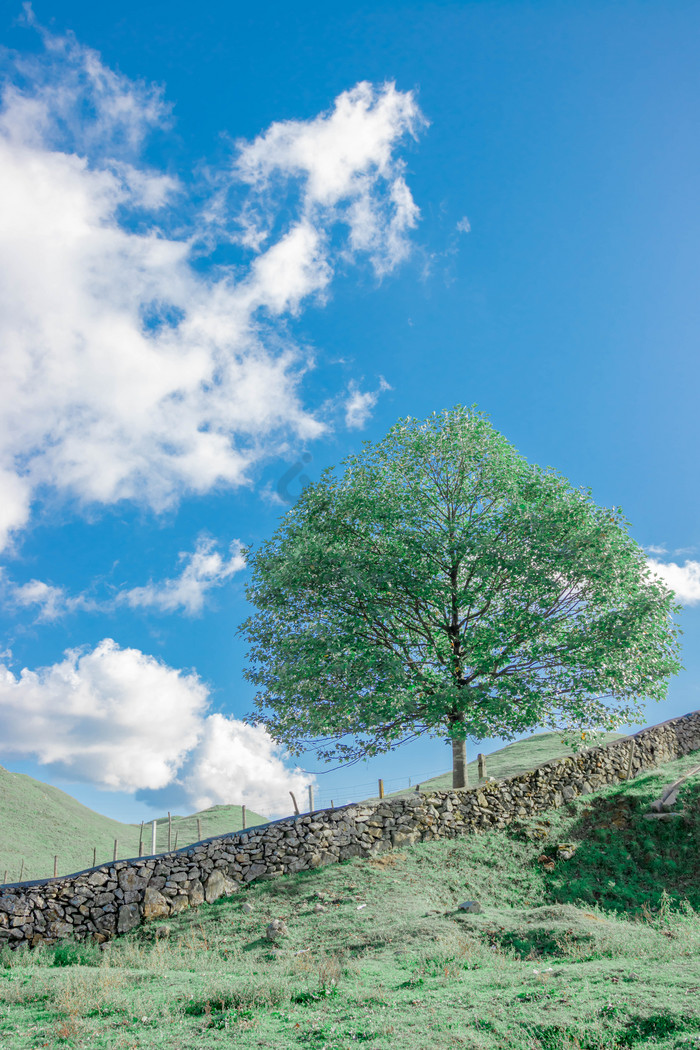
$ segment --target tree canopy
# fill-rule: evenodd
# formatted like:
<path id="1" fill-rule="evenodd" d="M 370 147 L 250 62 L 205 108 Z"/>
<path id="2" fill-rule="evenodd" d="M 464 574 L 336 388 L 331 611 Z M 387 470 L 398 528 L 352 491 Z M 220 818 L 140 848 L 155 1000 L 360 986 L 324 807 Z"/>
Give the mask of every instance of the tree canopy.
<path id="1" fill-rule="evenodd" d="M 260 687 L 248 724 L 263 723 L 274 739 L 297 756 L 313 746 L 322 759 L 353 761 L 385 752 L 424 734 L 452 742 L 454 787 L 465 786 L 466 739 L 511 738 L 529 730 L 550 728 L 578 735 L 612 730 L 640 719 L 640 698 L 665 700 L 669 677 L 680 670 L 672 593 L 646 566 L 644 551 L 628 535 L 620 508 L 603 509 L 556 472 L 529 464 L 476 409 L 459 406 L 421 422 L 409 417 L 398 422 L 377 446 L 365 441 L 362 454 L 345 459 L 345 475 L 339 483 L 329 467 L 317 483 L 307 485 L 271 540 L 254 554 L 249 546 L 242 551 L 254 573 L 245 593 L 258 611 L 239 627 L 251 646 L 245 678 Z"/>

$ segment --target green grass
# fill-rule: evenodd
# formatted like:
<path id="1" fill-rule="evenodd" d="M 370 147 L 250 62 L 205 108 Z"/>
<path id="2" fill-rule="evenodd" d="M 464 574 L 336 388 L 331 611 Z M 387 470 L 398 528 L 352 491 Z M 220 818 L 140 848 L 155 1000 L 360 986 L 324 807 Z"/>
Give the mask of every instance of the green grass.
<path id="1" fill-rule="evenodd" d="M 451 1050 L 458 1048 L 520 1050 L 680 1050 L 700 1046 L 700 775 L 689 779 L 678 796 L 685 815 L 674 822 L 646 821 L 643 815 L 665 787 L 698 762 L 696 753 L 499 831 L 426 842 L 376 856 L 246 885 L 234 895 L 160 923 L 145 925 L 104 947 L 72 943 L 0 954 L 0 1050 L 66 1046 L 99 1049 L 225 1047 L 338 1050 L 367 1046 L 379 1050 Z M 289 931 L 276 948 L 264 938 L 271 919 L 284 918 Z M 546 866 L 539 857 L 557 857 L 557 845 L 574 844 L 574 856 Z M 483 912 L 469 915 L 457 907 L 463 900 L 479 900 Z"/>
<path id="2" fill-rule="evenodd" d="M 118 839 L 118 858 L 138 857 L 139 825 L 125 824 L 96 813 L 59 789 L 22 774 L 11 773 L 0 766 L 0 881 L 7 869 L 7 881 L 29 880 L 53 877 L 54 855 L 58 855 L 58 875 L 64 875 L 92 867 L 94 847 L 97 851 L 97 865 L 113 859 L 114 839 Z M 215 806 L 187 817 L 172 816 L 172 846 L 178 833 L 178 849 L 198 840 L 197 817 L 201 819 L 202 837 L 206 838 L 240 829 L 242 825 L 241 806 Z M 167 851 L 167 816 L 157 821 L 157 850 Z M 247 810 L 246 823 L 248 827 L 266 822 L 266 818 Z M 144 852 L 149 854 L 151 846 L 151 827 L 149 823 L 144 828 Z"/>

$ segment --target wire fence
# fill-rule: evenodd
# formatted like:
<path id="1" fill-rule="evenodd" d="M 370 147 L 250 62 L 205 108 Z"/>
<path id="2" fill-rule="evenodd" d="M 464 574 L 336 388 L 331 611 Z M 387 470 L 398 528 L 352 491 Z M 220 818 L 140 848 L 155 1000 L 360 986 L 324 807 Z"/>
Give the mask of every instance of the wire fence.
<path id="1" fill-rule="evenodd" d="M 337 805 L 344 805 L 378 796 L 370 793 L 377 788 L 378 779 L 345 786 L 341 789 L 328 789 L 318 792 L 315 797 L 318 803 L 318 808 L 329 808 L 332 801 Z M 418 786 L 431 778 L 445 774 L 444 767 L 438 770 L 428 772 L 419 777 L 396 777 L 386 779 L 382 778 L 386 794 L 404 788 L 409 790 Z"/>

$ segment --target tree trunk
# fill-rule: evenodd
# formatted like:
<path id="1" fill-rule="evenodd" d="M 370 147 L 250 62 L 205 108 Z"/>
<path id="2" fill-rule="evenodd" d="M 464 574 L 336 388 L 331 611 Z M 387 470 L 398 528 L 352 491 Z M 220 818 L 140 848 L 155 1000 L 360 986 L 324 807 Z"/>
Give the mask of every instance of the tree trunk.
<path id="1" fill-rule="evenodd" d="M 467 758 L 466 757 L 466 739 L 460 740 L 453 738 L 452 743 L 453 773 L 452 788 L 463 788 L 468 786 Z"/>

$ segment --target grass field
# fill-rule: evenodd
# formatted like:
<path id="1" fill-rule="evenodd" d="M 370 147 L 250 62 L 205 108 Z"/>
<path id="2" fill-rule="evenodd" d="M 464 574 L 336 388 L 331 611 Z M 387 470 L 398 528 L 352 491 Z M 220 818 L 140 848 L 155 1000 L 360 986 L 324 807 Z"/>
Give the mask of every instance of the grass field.
<path id="1" fill-rule="evenodd" d="M 396 1050 L 523 1048 L 554 1050 L 606 1050 L 700 1047 L 700 776 L 691 777 L 680 791 L 678 806 L 685 814 L 673 822 L 647 821 L 643 815 L 665 787 L 698 762 L 696 753 L 502 830 L 418 844 L 369 859 L 355 858 L 336 865 L 248 885 L 234 895 L 160 923 L 143 926 L 105 946 L 69 943 L 0 955 L 0 1050 L 46 1047 L 134 1048 L 255 1047 L 343 1050 L 361 1045 Z M 265 938 L 268 922 L 284 918 L 289 933 L 275 945 Z M 569 860 L 557 859 L 557 846 L 568 842 L 577 848 Z M 466 913 L 457 906 L 467 899 L 481 903 L 481 914 Z"/>

